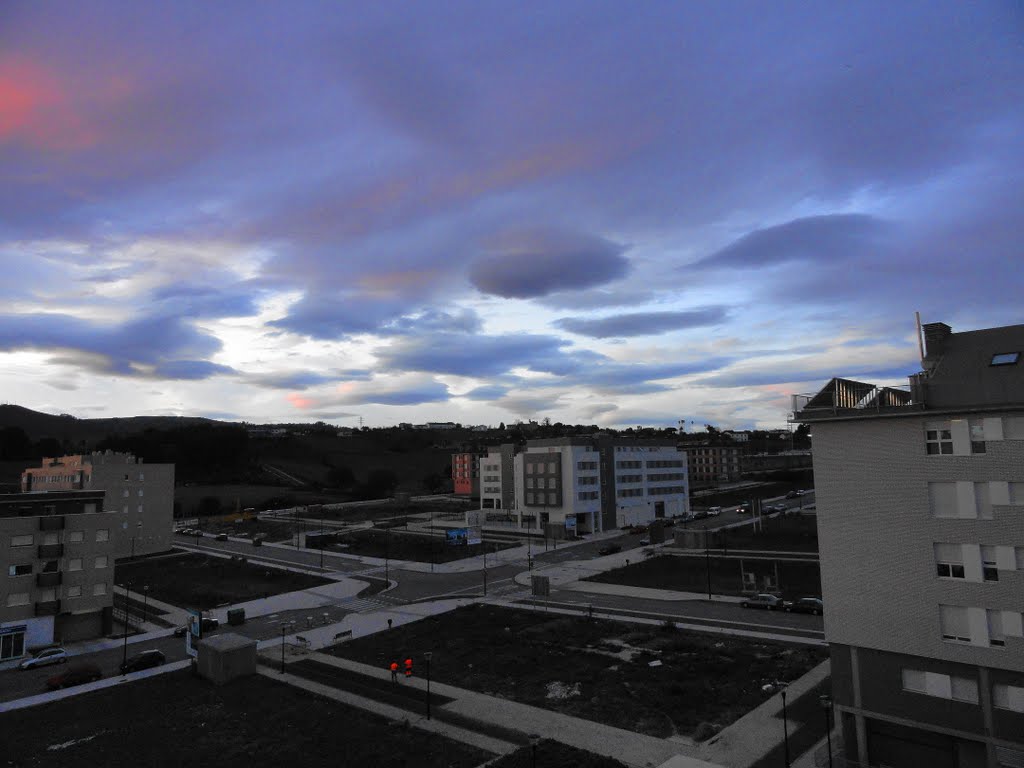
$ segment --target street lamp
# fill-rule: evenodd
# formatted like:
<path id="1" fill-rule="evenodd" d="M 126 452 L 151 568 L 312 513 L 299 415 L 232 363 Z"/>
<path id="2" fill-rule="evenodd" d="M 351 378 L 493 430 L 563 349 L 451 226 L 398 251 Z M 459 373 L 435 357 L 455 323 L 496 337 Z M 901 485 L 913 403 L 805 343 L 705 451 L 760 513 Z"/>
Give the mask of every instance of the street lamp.
<path id="1" fill-rule="evenodd" d="M 288 629 L 292 626 L 293 622 L 282 622 L 280 627 L 282 636 L 281 645 L 281 667 L 280 671 L 282 675 L 285 671 L 285 636 Z"/>
<path id="2" fill-rule="evenodd" d="M 319 538 L 320 544 L 320 568 L 322 572 L 324 568 L 324 514 L 323 505 L 320 505 L 320 534 Z"/>
<path id="3" fill-rule="evenodd" d="M 819 701 L 824 711 L 825 717 L 828 753 L 829 759 L 829 768 L 832 768 L 833 762 L 831 740 L 831 722 L 830 713 L 832 705 L 831 697 L 827 694 L 823 694 L 819 697 Z"/>
<path id="4" fill-rule="evenodd" d="M 385 528 L 385 574 L 386 588 L 390 587 L 389 574 L 389 538 L 390 528 Z"/>
<path id="5" fill-rule="evenodd" d="M 536 768 L 537 748 L 538 744 L 541 740 L 540 736 L 536 734 L 532 734 L 528 737 L 531 746 L 532 762 L 532 768 Z"/>
<path id="6" fill-rule="evenodd" d="M 144 602 L 143 616 L 142 619 L 144 623 L 148 616 L 148 596 L 149 586 L 145 585 L 143 588 Z"/>
<path id="7" fill-rule="evenodd" d="M 430 671 L 430 663 L 432 656 L 432 652 L 428 651 L 424 653 L 426 669 L 427 694 L 426 703 L 426 709 L 427 719 L 431 720 L 431 704 Z"/>
<path id="8" fill-rule="evenodd" d="M 125 608 L 124 633 L 123 656 L 123 664 L 126 664 L 127 660 L 127 645 L 129 630 L 128 618 L 129 602 L 131 582 L 127 581 L 125 584 Z"/>
<path id="9" fill-rule="evenodd" d="M 776 680 L 775 686 L 781 688 L 782 705 L 784 732 L 784 746 L 785 764 L 786 768 L 790 768 L 790 757 L 788 735 L 787 692 L 788 684 Z"/>

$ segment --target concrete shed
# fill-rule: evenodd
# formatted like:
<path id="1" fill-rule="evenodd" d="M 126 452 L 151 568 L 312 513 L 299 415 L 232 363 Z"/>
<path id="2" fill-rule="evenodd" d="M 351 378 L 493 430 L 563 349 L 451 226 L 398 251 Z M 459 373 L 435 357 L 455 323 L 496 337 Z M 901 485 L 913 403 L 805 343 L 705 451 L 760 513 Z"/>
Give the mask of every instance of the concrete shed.
<path id="1" fill-rule="evenodd" d="M 257 644 L 255 640 L 233 633 L 222 633 L 201 640 L 197 643 L 198 655 L 197 664 L 199 675 L 218 684 L 224 684 L 236 678 L 256 673 Z"/>

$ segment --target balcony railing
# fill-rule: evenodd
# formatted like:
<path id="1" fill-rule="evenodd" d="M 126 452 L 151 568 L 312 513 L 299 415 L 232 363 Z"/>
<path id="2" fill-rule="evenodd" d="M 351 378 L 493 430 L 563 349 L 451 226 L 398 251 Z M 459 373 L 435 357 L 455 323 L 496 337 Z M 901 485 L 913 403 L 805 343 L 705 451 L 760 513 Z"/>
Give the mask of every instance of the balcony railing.
<path id="1" fill-rule="evenodd" d="M 924 407 L 914 400 L 910 386 L 890 387 L 837 378 L 832 380 L 818 393 L 795 394 L 791 396 L 791 408 L 790 421 L 810 420 L 819 417 L 851 413 L 886 412 L 892 409 L 919 408 Z"/>
<path id="2" fill-rule="evenodd" d="M 51 587 L 60 585 L 62 582 L 62 572 L 45 572 L 37 574 L 36 583 L 40 587 Z"/>
<path id="3" fill-rule="evenodd" d="M 61 602 L 59 599 L 55 600 L 35 603 L 35 616 L 49 616 L 58 614 L 60 612 Z"/>
<path id="4" fill-rule="evenodd" d="M 63 556 L 64 548 L 63 544 L 58 543 L 56 544 L 42 544 L 38 546 L 38 559 L 51 559 L 58 558 Z"/>

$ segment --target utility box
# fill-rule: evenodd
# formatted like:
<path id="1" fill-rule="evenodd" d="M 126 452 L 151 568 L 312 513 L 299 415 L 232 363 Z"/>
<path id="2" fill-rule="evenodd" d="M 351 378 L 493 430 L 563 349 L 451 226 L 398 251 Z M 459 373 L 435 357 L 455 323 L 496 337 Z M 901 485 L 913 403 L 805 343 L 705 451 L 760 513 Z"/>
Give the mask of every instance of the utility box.
<path id="1" fill-rule="evenodd" d="M 219 685 L 229 682 L 234 679 L 256 673 L 257 641 L 232 633 L 223 633 L 199 640 L 196 645 L 198 650 L 197 669 L 199 675 Z"/>
<path id="2" fill-rule="evenodd" d="M 227 620 L 229 625 L 236 626 L 241 625 L 245 623 L 245 610 L 242 608 L 236 608 L 227 610 Z"/>

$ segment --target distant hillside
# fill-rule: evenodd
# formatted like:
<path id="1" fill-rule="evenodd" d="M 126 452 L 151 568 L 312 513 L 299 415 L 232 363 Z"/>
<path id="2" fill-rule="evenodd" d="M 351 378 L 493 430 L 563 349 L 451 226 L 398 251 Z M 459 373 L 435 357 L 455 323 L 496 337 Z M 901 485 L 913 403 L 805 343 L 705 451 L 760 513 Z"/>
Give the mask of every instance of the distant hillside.
<path id="1" fill-rule="evenodd" d="M 81 443 L 92 444 L 113 434 L 129 434 L 143 431 L 151 428 L 164 430 L 204 423 L 215 424 L 229 424 L 199 417 L 143 416 L 119 418 L 80 419 L 67 414 L 56 415 L 39 412 L 18 405 L 4 404 L 0 406 L 0 428 L 15 427 L 22 429 L 31 440 L 36 441 L 46 438 L 51 438 L 74 445 Z"/>

